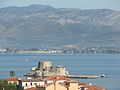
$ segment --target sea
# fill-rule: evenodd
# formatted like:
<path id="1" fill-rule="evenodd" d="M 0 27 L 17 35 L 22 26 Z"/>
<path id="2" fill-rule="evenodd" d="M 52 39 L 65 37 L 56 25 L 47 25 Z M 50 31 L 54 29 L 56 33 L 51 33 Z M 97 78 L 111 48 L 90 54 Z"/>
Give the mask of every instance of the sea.
<path id="1" fill-rule="evenodd" d="M 25 75 L 27 73 L 32 72 L 29 70 L 33 67 L 37 67 L 38 65 L 38 61 L 52 61 L 53 66 L 63 66 L 68 70 L 70 75 L 105 75 L 109 77 L 107 78 L 89 79 L 74 79 L 76 80 L 84 83 L 97 85 L 108 89 L 109 90 L 120 90 L 120 54 L 0 54 L 0 79 L 10 78 L 9 72 L 11 71 L 15 71 L 16 72 L 16 76 L 14 77 L 22 78 L 26 78 L 22 76 Z"/>

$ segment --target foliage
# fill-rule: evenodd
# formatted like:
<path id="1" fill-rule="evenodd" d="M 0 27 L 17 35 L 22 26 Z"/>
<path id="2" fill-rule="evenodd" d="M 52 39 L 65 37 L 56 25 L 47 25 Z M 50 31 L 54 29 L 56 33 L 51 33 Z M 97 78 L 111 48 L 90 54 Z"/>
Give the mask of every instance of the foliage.
<path id="1" fill-rule="evenodd" d="M 10 71 L 10 76 L 12 77 L 16 75 L 15 71 Z"/>
<path id="2" fill-rule="evenodd" d="M 0 90 L 17 90 L 17 84 L 15 83 L 8 83 L 7 81 L 3 80 L 1 80 L 0 83 Z"/>

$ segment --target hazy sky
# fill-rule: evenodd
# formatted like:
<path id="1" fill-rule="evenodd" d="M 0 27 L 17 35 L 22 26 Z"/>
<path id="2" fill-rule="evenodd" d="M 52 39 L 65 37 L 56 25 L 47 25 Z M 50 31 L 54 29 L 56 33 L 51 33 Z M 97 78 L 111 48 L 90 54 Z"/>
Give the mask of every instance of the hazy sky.
<path id="1" fill-rule="evenodd" d="M 88 9 L 102 9 L 104 8 L 109 9 L 120 10 L 120 0 L 0 0 L 0 8 L 10 6 L 26 6 L 32 4 L 37 4 L 46 5 L 50 5 L 54 7 L 61 8 L 73 8 Z"/>

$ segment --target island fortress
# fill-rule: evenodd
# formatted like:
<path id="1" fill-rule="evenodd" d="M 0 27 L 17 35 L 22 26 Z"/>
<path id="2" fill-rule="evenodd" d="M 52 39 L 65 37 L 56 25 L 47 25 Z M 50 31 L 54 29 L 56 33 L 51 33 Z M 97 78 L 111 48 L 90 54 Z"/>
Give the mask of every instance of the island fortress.
<path id="1" fill-rule="evenodd" d="M 38 67 L 36 67 L 38 68 L 34 67 L 31 69 L 32 73 L 27 73 L 29 74 L 23 75 L 27 77 L 27 79 L 38 78 L 43 78 L 51 76 L 63 76 L 68 78 L 72 78 L 87 79 L 91 79 L 102 78 L 106 78 L 106 76 L 104 75 L 96 76 L 98 75 L 93 76 L 89 76 L 83 75 L 80 76 L 76 75 L 69 75 L 67 69 L 65 67 L 61 66 L 52 66 L 52 62 L 50 61 L 39 61 L 38 63 Z"/>
<path id="2" fill-rule="evenodd" d="M 35 78 L 39 77 L 44 78 L 50 76 L 68 76 L 68 71 L 66 70 L 67 69 L 61 66 L 54 66 L 56 67 L 52 66 L 52 62 L 50 61 L 39 61 L 38 63 L 38 67 L 36 67 L 38 68 L 34 67 L 31 69 L 32 73 L 28 73 L 27 75 L 23 75 L 28 77 L 26 78 Z"/>

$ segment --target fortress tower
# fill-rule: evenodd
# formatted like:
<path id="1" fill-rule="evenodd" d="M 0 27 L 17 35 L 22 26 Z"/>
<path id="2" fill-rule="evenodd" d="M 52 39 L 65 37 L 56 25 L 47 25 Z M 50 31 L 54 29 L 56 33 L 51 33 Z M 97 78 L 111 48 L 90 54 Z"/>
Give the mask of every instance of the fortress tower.
<path id="1" fill-rule="evenodd" d="M 52 65 L 51 61 L 39 61 L 38 64 L 38 69 L 42 71 L 43 69 L 52 67 Z"/>

